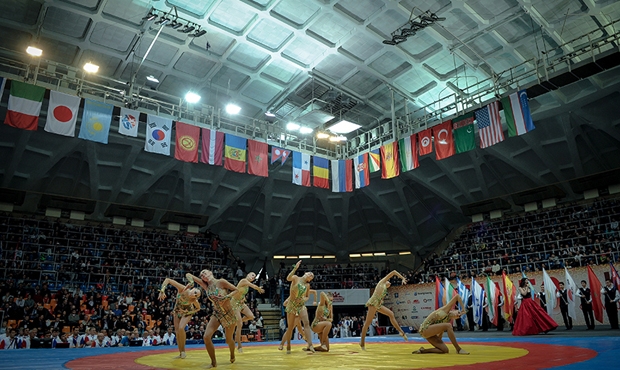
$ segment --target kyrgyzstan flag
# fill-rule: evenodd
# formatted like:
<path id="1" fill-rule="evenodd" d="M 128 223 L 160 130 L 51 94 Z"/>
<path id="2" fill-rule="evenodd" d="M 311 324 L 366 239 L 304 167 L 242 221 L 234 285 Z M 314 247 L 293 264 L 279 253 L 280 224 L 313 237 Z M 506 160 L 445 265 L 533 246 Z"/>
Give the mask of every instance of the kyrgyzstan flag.
<path id="1" fill-rule="evenodd" d="M 439 160 L 447 158 L 455 154 L 455 150 L 452 131 L 452 124 L 451 119 L 439 125 L 437 125 L 432 128 L 435 141 L 436 159 Z"/>
<path id="2" fill-rule="evenodd" d="M 236 172 L 245 173 L 246 155 L 246 147 L 247 139 L 239 137 L 235 135 L 229 134 L 225 134 L 225 161 L 224 166 L 227 170 Z"/>
<path id="3" fill-rule="evenodd" d="M 81 98 L 52 90 L 50 93 L 50 98 L 45 128 L 45 131 L 56 134 L 70 137 L 74 137 L 78 111 L 81 100 Z"/>
<path id="4" fill-rule="evenodd" d="M 419 155 L 426 155 L 432 153 L 432 138 L 431 140 L 432 132 L 432 128 L 431 130 L 430 128 L 425 130 L 418 133 L 419 153 Z"/>
<path id="5" fill-rule="evenodd" d="M 190 125 L 177 121 L 176 124 L 176 132 L 175 153 L 174 155 L 175 159 L 186 162 L 194 163 L 198 163 L 198 146 L 200 134 L 200 128 L 196 126 Z"/>
<path id="6" fill-rule="evenodd" d="M 257 176 L 268 177 L 268 147 L 267 143 L 255 141 L 256 140 L 248 140 L 248 173 Z"/>
<path id="7" fill-rule="evenodd" d="M 201 162 L 206 163 L 212 165 L 222 166 L 222 162 L 224 143 L 224 133 L 209 129 L 203 128 L 202 131 L 202 143 Z"/>
<path id="8" fill-rule="evenodd" d="M 14 127 L 27 130 L 37 130 L 38 126 L 38 121 L 44 96 L 46 91 L 43 87 L 36 86 L 13 80 L 11 83 L 10 93 L 5 121 L 5 124 Z"/>

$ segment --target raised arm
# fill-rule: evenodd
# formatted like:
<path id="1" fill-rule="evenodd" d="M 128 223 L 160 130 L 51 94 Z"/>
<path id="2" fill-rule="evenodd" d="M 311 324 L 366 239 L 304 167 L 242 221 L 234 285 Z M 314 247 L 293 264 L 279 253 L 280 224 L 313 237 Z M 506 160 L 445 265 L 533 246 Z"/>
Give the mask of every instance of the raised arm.
<path id="1" fill-rule="evenodd" d="M 216 284 L 217 284 L 218 287 L 228 290 L 231 293 L 233 293 L 237 291 L 237 287 L 226 280 L 224 279 L 218 279 Z"/>
<path id="2" fill-rule="evenodd" d="M 392 271 L 382 279 L 381 280 L 380 282 L 385 282 L 392 278 L 392 277 L 396 276 L 401 279 L 403 284 L 405 284 L 407 280 L 406 279 L 405 277 L 401 275 L 398 271 L 394 270 Z"/>
<path id="3" fill-rule="evenodd" d="M 252 283 L 248 280 L 244 278 L 238 283 L 237 288 L 242 288 L 240 287 L 248 286 L 262 294 L 263 292 L 264 294 L 264 289 Z"/>
<path id="4" fill-rule="evenodd" d="M 208 288 L 207 284 L 199 277 L 196 276 L 190 273 L 188 273 L 187 272 L 186 277 L 188 281 L 193 281 L 206 291 Z"/>
<path id="5" fill-rule="evenodd" d="M 162 284 L 161 288 L 160 289 L 159 299 L 162 300 L 166 298 L 165 290 L 167 286 L 169 284 L 175 287 L 180 292 L 181 292 L 190 287 L 190 284 L 187 285 L 189 286 L 185 286 L 171 279 L 167 278 L 166 278 Z"/>
<path id="6" fill-rule="evenodd" d="M 297 270 L 301 264 L 302 261 L 300 259 L 294 266 L 290 273 L 287 276 L 287 281 L 293 282 L 293 277 L 297 276 L 295 274 Z"/>

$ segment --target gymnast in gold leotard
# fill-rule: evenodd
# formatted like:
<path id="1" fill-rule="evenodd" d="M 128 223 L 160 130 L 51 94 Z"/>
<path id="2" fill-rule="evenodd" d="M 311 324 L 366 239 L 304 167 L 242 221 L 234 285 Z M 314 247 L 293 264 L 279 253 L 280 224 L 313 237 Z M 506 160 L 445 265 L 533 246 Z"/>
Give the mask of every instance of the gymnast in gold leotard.
<path id="1" fill-rule="evenodd" d="M 171 279 L 166 278 L 164 281 L 160 290 L 159 300 L 162 300 L 166 298 L 165 288 L 169 284 L 175 287 L 178 291 L 173 312 L 174 325 L 176 333 L 178 348 L 180 353 L 178 358 L 184 359 L 186 356 L 185 350 L 186 336 L 185 327 L 194 314 L 200 310 L 200 305 L 197 300 L 201 293 L 199 289 L 193 287 L 194 284 L 192 280 L 185 286 Z"/>
<path id="2" fill-rule="evenodd" d="M 216 367 L 217 365 L 212 337 L 220 324 L 224 327 L 226 342 L 228 345 L 230 353 L 230 362 L 234 364 L 235 360 L 234 344 L 233 335 L 237 320 L 233 307 L 231 297 L 233 293 L 238 290 L 234 285 L 223 279 L 216 279 L 211 271 L 207 270 L 202 270 L 199 277 L 189 274 L 186 275 L 188 279 L 192 279 L 204 289 L 208 298 L 211 302 L 213 306 L 213 313 L 210 318 L 203 337 L 206 349 L 211 359 L 211 364 L 208 368 Z"/>
<path id="3" fill-rule="evenodd" d="M 466 310 L 459 311 L 452 309 L 458 301 L 461 307 L 465 307 L 460 296 L 456 295 L 444 306 L 432 312 L 423 322 L 418 329 L 419 334 L 431 344 L 435 348 L 425 348 L 423 347 L 411 353 L 415 354 L 434 353 L 444 354 L 449 352 L 447 345 L 443 342 L 442 337 L 443 333 L 447 332 L 451 342 L 454 346 L 458 354 L 470 354 L 460 347 L 456 340 L 452 325 L 450 321 L 454 319 L 459 319 L 462 315 L 466 314 Z"/>
<path id="4" fill-rule="evenodd" d="M 320 345 L 315 347 L 315 351 L 328 352 L 329 350 L 329 334 L 331 330 L 333 318 L 332 296 L 330 293 L 322 292 L 320 294 L 320 301 L 317 307 L 315 317 L 311 325 L 311 330 L 319 335 Z"/>
<path id="5" fill-rule="evenodd" d="M 260 287 L 252 283 L 255 279 L 257 275 L 253 272 L 251 272 L 243 279 L 241 279 L 237 285 L 237 291 L 232 293 L 231 294 L 232 305 L 237 320 L 236 329 L 235 341 L 238 347 L 238 350 L 241 354 L 242 350 L 241 332 L 244 321 L 250 321 L 255 319 L 254 315 L 245 302 L 245 298 L 250 288 L 257 290 L 261 295 L 265 291 Z"/>
<path id="6" fill-rule="evenodd" d="M 360 345 L 362 350 L 365 350 L 365 339 L 367 331 L 376 313 L 378 312 L 388 316 L 393 327 L 398 330 L 405 341 L 407 340 L 407 336 L 396 320 L 393 312 L 388 308 L 383 306 L 383 302 L 388 293 L 388 288 L 391 286 L 390 279 L 395 276 L 402 280 L 402 284 L 406 284 L 407 280 L 398 271 L 394 270 L 378 282 L 370 299 L 367 301 L 366 306 L 368 309 L 365 321 L 361 333 Z"/>
<path id="7" fill-rule="evenodd" d="M 283 337 L 287 342 L 287 354 L 291 351 L 290 341 L 295 324 L 295 318 L 298 314 L 303 324 L 305 334 L 304 336 L 308 344 L 307 350 L 313 352 L 312 339 L 307 310 L 305 304 L 307 298 L 307 294 L 314 293 L 315 297 L 315 306 L 317 298 L 316 291 L 310 289 L 309 283 L 314 277 L 313 272 L 307 272 L 301 277 L 294 275 L 302 262 L 300 259 L 293 267 L 293 270 L 287 275 L 287 280 L 291 282 L 290 295 L 288 299 L 288 303 L 285 310 L 287 314 L 287 330 Z"/>

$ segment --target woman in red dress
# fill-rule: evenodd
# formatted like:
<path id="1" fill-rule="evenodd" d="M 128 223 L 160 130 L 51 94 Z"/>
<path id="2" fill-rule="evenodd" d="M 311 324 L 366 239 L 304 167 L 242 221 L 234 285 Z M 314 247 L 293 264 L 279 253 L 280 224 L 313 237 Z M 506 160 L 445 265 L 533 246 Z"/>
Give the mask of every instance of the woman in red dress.
<path id="1" fill-rule="evenodd" d="M 517 317 L 514 326 L 512 334 L 516 336 L 533 335 L 542 333 L 546 333 L 557 328 L 558 324 L 533 300 L 531 298 L 531 290 L 527 283 L 527 278 L 522 278 L 519 283 L 519 291 L 523 298 L 522 298 Z"/>

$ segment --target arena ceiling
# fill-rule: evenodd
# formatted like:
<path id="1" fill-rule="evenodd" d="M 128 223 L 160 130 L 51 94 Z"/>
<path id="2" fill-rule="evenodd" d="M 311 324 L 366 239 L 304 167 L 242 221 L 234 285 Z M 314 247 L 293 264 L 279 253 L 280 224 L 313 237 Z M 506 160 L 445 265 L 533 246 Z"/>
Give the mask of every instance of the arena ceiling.
<path id="1" fill-rule="evenodd" d="M 144 95 L 163 93 L 181 97 L 189 90 L 199 91 L 203 103 L 220 108 L 231 100 L 241 106 L 243 116 L 262 120 L 267 110 L 276 114 L 274 126 L 294 119 L 318 129 L 341 117 L 363 125 L 353 136 L 392 122 L 392 110 L 401 123 L 406 112 L 412 120 L 441 109 L 432 103 L 447 95 L 463 93 L 470 85 L 495 77 L 513 66 L 515 71 L 527 70 L 530 59 L 570 56 L 580 44 L 617 34 L 612 22 L 620 19 L 620 3 L 613 0 L 430 0 L 179 0 L 157 1 L 127 0 L 0 0 L 1 57 L 24 61 L 23 49 L 35 41 L 49 60 L 78 68 L 90 61 L 100 66 L 99 75 L 123 84 L 136 72 Z M 247 258 L 267 258 L 277 254 L 334 254 L 345 261 L 350 253 L 409 251 L 422 255 L 445 238 L 449 232 L 469 221 L 460 207 L 555 183 L 572 199 L 581 197 L 573 192 L 567 181 L 620 167 L 620 136 L 617 103 L 620 93 L 620 72 L 614 67 L 536 97 L 530 101 L 537 130 L 509 140 L 487 149 L 478 149 L 437 162 L 432 156 L 420 157 L 420 167 L 393 180 L 382 180 L 374 173 L 369 187 L 345 194 L 292 185 L 290 162 L 283 166 L 271 165 L 268 179 L 233 173 L 220 167 L 185 163 L 142 151 L 143 141 L 112 135 L 108 146 L 36 132 L 21 131 L 0 125 L 1 187 L 29 191 L 21 210 L 36 213 L 41 194 L 56 194 L 98 201 L 92 220 L 102 220 L 110 202 L 157 209 L 157 216 L 147 226 L 156 226 L 165 210 L 209 215 L 208 226 Z M 427 11 L 445 19 L 427 26 L 398 45 L 384 44 L 401 25 Z M 175 17 L 174 9 L 182 28 L 164 27 L 158 38 L 156 21 L 143 18 L 153 11 Z M 618 48 L 617 42 L 570 61 L 563 70 Z M 208 32 L 198 38 L 180 31 L 189 23 Z M 568 46 L 564 43 L 590 33 L 589 37 Z M 8 96 L 4 95 L 0 109 L 4 117 Z M 146 76 L 155 76 L 160 83 L 146 83 Z M 538 82 L 533 78 L 520 85 L 528 87 Z"/>

